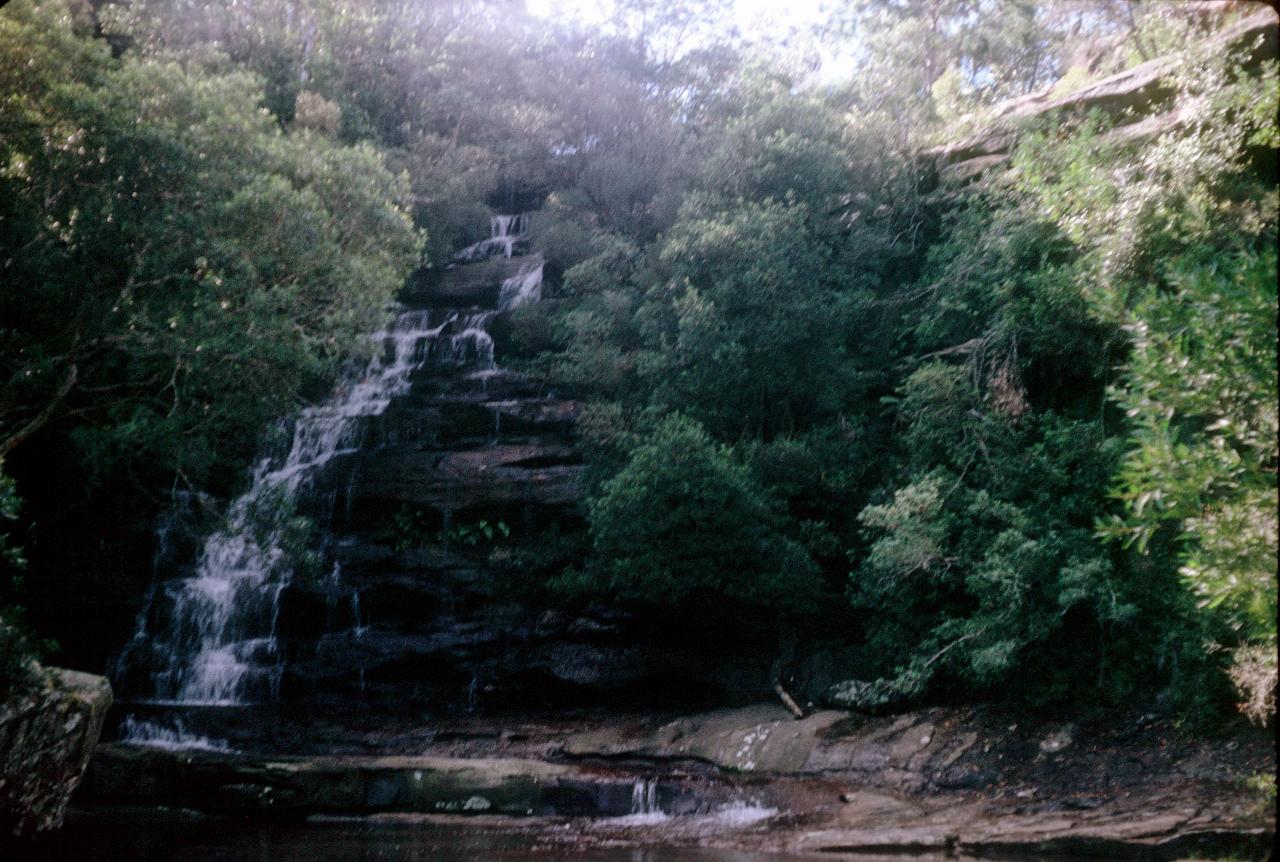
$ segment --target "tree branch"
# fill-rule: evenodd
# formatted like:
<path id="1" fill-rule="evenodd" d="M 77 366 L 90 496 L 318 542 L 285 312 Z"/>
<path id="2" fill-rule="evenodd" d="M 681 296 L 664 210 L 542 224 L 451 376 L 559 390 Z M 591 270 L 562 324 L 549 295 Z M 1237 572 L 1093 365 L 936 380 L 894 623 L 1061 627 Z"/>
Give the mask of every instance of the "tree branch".
<path id="1" fill-rule="evenodd" d="M 56 409 L 66 397 L 74 386 L 78 377 L 78 366 L 71 362 L 62 381 L 54 395 L 37 416 L 16 432 L 0 443 L 0 459 L 4 458 L 10 451 L 23 442 L 47 423 Z"/>

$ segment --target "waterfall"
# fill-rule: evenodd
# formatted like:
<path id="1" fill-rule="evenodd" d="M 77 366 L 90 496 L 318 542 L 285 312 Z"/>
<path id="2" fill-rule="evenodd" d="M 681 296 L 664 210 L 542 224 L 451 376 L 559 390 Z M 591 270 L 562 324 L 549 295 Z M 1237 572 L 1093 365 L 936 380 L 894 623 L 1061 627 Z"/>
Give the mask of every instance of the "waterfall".
<path id="1" fill-rule="evenodd" d="M 116 661 L 113 675 L 126 689 L 143 690 L 147 702 L 181 705 L 236 705 L 277 699 L 284 665 L 276 630 L 280 594 L 294 574 L 298 538 L 292 513 L 333 459 L 359 451 L 368 420 L 383 413 L 395 398 L 409 392 L 412 374 L 427 365 L 483 376 L 496 373 L 493 344 L 488 328 L 495 314 L 539 299 L 543 267 L 541 257 L 532 256 L 501 284 L 497 309 L 486 311 L 457 309 L 404 311 L 371 337 L 379 349 L 359 371 L 345 376 L 325 403 L 301 411 L 285 427 L 290 433 L 287 453 L 261 456 L 253 471 L 249 489 L 229 505 L 223 526 L 204 539 L 192 576 L 154 584 L 139 616 L 135 634 Z M 528 229 L 528 215 L 494 216 L 488 245 L 509 257 Z M 155 728 L 126 720 L 124 738 L 145 741 L 159 738 Z M 364 634 L 357 605 L 356 633 Z"/>
<path id="2" fill-rule="evenodd" d="M 193 577 L 158 583 L 140 617 L 136 634 L 117 662 L 117 678 L 124 678 L 138 670 L 150 676 L 152 701 L 223 706 L 276 697 L 282 667 L 274 630 L 279 595 L 292 573 L 287 516 L 309 483 L 333 458 L 359 449 L 366 419 L 382 413 L 394 397 L 408 391 L 410 374 L 435 357 L 457 365 L 474 359 L 491 364 L 493 351 L 468 331 L 450 332 L 458 316 L 413 310 L 397 316 L 387 329 L 372 336 L 383 348 L 359 373 L 342 380 L 327 403 L 304 410 L 294 419 L 289 450 L 283 458 L 261 457 L 248 490 L 230 505 L 223 527 L 204 540 Z"/>
<path id="3" fill-rule="evenodd" d="M 623 818 L 623 822 L 634 824 L 645 824 L 665 821 L 670 816 L 661 810 L 658 801 L 658 783 L 657 779 L 637 778 L 633 783 L 630 813 Z"/>
<path id="4" fill-rule="evenodd" d="M 509 310 L 538 301 L 541 297 L 541 288 L 543 276 L 543 261 L 540 256 L 536 256 L 518 270 L 517 274 L 505 280 L 501 286 L 499 294 L 498 307 L 500 311 Z"/>
<path id="5" fill-rule="evenodd" d="M 503 257 L 510 258 L 514 255 L 519 245 L 527 239 L 529 220 L 529 214 L 491 216 L 489 237 L 465 248 L 455 254 L 452 260 L 454 264 L 480 262 L 501 253 Z"/>
<path id="6" fill-rule="evenodd" d="M 633 787 L 631 815 L 650 815 L 661 812 L 657 804 L 657 782 L 649 779 L 636 779 Z"/>

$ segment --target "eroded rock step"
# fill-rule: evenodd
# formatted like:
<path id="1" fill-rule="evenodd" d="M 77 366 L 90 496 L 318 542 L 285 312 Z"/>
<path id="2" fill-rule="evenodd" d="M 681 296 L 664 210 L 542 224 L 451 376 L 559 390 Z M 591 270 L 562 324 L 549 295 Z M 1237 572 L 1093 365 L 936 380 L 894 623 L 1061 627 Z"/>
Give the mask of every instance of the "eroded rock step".
<path id="1" fill-rule="evenodd" d="M 429 756 L 256 758 L 220 752 L 174 751 L 117 744 L 99 745 L 79 800 L 99 804 L 166 805 L 213 813 L 245 813 L 301 816 L 320 813 L 357 815 L 391 811 L 410 813 L 615 817 L 636 813 L 638 787 L 641 805 L 674 815 L 701 813 L 744 797 L 734 784 L 688 775 L 659 779 L 532 760 L 510 759 L 465 759 Z"/>
<path id="2" fill-rule="evenodd" d="M 467 445 L 481 446 L 514 436 L 539 439 L 551 442 L 568 443 L 580 408 L 577 402 L 546 398 L 489 399 L 485 398 L 411 399 L 407 397 L 393 405 L 370 425 L 365 442 L 366 448 L 374 448 L 422 445 L 439 448 L 461 448 Z"/>
<path id="3" fill-rule="evenodd" d="M 581 499 L 581 457 L 572 447 L 561 444 L 530 441 L 498 444 L 475 450 L 376 449 L 358 454 L 352 503 L 357 508 L 371 501 L 400 503 L 454 510 L 531 504 L 545 506 L 573 506 Z"/>

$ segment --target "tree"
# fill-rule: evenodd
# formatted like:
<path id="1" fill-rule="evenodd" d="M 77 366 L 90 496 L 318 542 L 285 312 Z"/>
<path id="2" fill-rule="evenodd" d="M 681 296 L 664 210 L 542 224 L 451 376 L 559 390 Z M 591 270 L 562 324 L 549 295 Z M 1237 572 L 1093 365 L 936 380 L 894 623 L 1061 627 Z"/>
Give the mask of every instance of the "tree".
<path id="1" fill-rule="evenodd" d="M 1277 506 L 1276 465 L 1277 418 L 1276 349 L 1276 256 L 1273 249 L 1218 258 L 1212 263 L 1183 263 L 1168 273 L 1171 290 L 1146 289 L 1132 305 L 1133 351 L 1115 395 L 1132 423 L 1131 448 L 1116 477 L 1115 496 L 1126 504 L 1126 514 L 1103 521 L 1103 530 L 1145 552 L 1158 532 L 1171 525 L 1181 532 L 1181 569 L 1205 608 L 1226 612 L 1240 637 L 1234 653 L 1233 679 L 1245 694 L 1244 711 L 1260 723 L 1270 721 L 1275 709 Z"/>
<path id="2" fill-rule="evenodd" d="M 670 323 L 661 336 L 668 346 L 652 369 L 655 402 L 672 409 L 688 410 L 723 440 L 744 434 L 766 438 L 806 428 L 820 416 L 834 414 L 850 390 L 843 343 L 849 296 L 836 290 L 830 279 L 827 256 L 806 225 L 807 210 L 797 204 L 768 201 L 762 204 L 743 204 L 728 212 L 699 212 L 696 204 L 688 206 L 685 217 L 669 232 L 660 254 L 666 280 L 662 298 L 669 302 Z"/>
<path id="3" fill-rule="evenodd" d="M 1131 338 L 1131 352 L 1110 395 L 1130 421 L 1129 451 L 1115 476 L 1114 493 L 1126 511 L 1100 519 L 1099 530 L 1144 554 L 1161 553 L 1173 539 L 1181 571 L 1208 617 L 1227 618 L 1235 634 L 1213 636 L 1236 656 L 1233 677 L 1245 693 L 1245 711 L 1265 722 L 1274 715 L 1276 620 L 1276 289 L 1276 190 L 1274 175 L 1258 169 L 1257 152 L 1280 144 L 1274 63 L 1255 74 L 1193 45 L 1178 58 L 1176 109 L 1183 121 L 1147 145 L 1131 149 L 1087 131 L 1066 142 L 1034 141 L 1018 159 L 1023 185 L 1045 213 L 1061 224 L 1083 250 L 1096 315 L 1122 325 Z"/>
<path id="4" fill-rule="evenodd" d="M 0 605 L 24 604 L 37 631 L 57 633 L 74 661 L 99 661 L 117 620 L 99 609 L 138 592 L 148 576 L 153 518 L 175 492 L 228 494 L 242 481 L 264 426 L 328 391 L 343 358 L 370 349 L 360 336 L 378 327 L 422 244 L 406 214 L 407 188 L 370 145 L 343 146 L 322 131 L 283 127 L 263 107 L 263 81 L 252 73 L 172 55 L 160 57 L 127 50 L 119 58 L 95 33 L 89 7 L 75 2 L 18 0 L 0 11 L 0 235 L 0 450 L 24 500 L 18 524 L 29 566 L 21 594 L 5 594 Z"/>
<path id="5" fill-rule="evenodd" d="M 782 685 L 782 670 L 794 655 L 796 621 L 814 612 L 823 588 L 817 567 L 801 545 L 786 535 L 786 523 L 745 466 L 734 460 L 729 450 L 715 443 L 700 425 L 677 412 L 662 419 L 632 449 L 625 465 L 587 501 L 593 555 L 583 571 L 569 570 L 553 583 L 562 594 L 601 598 L 642 611 L 681 614 L 691 618 L 713 612 L 722 620 L 733 619 L 735 636 L 746 643 L 760 630 L 775 632 L 779 650 L 770 679 L 781 700 L 798 716 L 803 714 Z"/>
<path id="6" fill-rule="evenodd" d="M 6 276 L 4 341 L 0 346 L 0 448 L 7 453 L 53 420 L 75 415 L 76 438 L 95 470 L 109 472 L 116 461 L 200 482 L 229 455 L 242 456 L 263 423 L 298 397 L 304 386 L 335 366 L 357 334 L 371 330 L 414 256 L 414 236 L 400 207 L 406 192 L 369 147 L 344 148 L 313 132 L 285 135 L 259 108 L 259 81 L 243 73 L 208 75 L 177 63 L 136 57 L 113 61 L 106 45 L 81 32 L 65 3 L 15 3 L 0 20 L 1 87 L 10 96 L 0 146 Z"/>
<path id="7" fill-rule="evenodd" d="M 795 612 L 810 608 L 816 588 L 816 570 L 801 548 L 782 534 L 780 520 L 744 466 L 734 461 L 729 451 L 715 443 L 699 425 L 678 413 L 663 419 L 632 451 L 625 467 L 587 504 L 597 564 L 583 578 L 591 579 L 591 589 L 633 603 L 672 606 L 694 599 L 713 600 L 727 598 L 766 608 Z"/>

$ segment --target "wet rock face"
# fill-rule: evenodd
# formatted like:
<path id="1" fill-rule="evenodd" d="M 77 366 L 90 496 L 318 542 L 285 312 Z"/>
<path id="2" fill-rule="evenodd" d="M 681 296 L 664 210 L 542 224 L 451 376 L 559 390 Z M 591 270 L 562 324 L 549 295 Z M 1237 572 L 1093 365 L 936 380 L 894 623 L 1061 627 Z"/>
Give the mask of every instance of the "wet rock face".
<path id="1" fill-rule="evenodd" d="M 582 496 L 580 484 L 581 459 L 573 448 L 561 444 L 533 441 L 525 443 L 497 444 L 480 449 L 459 451 L 388 448 L 362 453 L 358 464 L 354 500 L 357 505 L 373 500 L 430 507 L 438 510 L 483 509 L 527 504 L 537 506 L 573 506 Z"/>
<path id="2" fill-rule="evenodd" d="M 337 457 L 298 507 L 318 528 L 324 558 L 318 576 L 293 580 L 280 592 L 275 630 L 283 663 L 278 695 L 285 701 L 413 703 L 444 711 L 532 701 L 581 689 L 604 688 L 637 678 L 629 646 L 537 629 L 542 609 L 527 607 L 501 588 L 512 567 L 503 563 L 539 550 L 548 530 L 580 529 L 583 463 L 573 436 L 580 405 L 545 391 L 539 382 L 504 367 L 490 332 L 495 319 L 538 297 L 541 257 L 527 253 L 526 216 L 495 216 L 491 237 L 461 252 L 446 271 L 412 281 L 400 298 L 443 326 L 424 349 L 432 358 L 410 372 L 408 392 L 400 392 L 365 428 L 357 446 Z M 517 571 L 525 580 L 545 574 L 525 567 Z"/>
<path id="3" fill-rule="evenodd" d="M 555 542 L 580 550 L 584 466 L 574 430 L 582 405 L 505 366 L 496 330 L 509 325 L 530 265 L 542 259 L 527 252 L 518 217 L 496 217 L 493 235 L 465 252 L 434 280 L 415 283 L 401 297 L 435 321 L 444 321 L 437 339 L 469 340 L 470 351 L 436 350 L 445 361 L 427 361 L 411 373 L 409 391 L 399 393 L 364 429 L 358 445 L 334 458 L 298 507 L 319 529 L 323 560 L 316 575 L 291 580 L 278 595 L 274 631 L 282 664 L 277 695 L 285 702 L 411 704 L 437 712 L 569 707 L 619 701 L 676 702 L 693 695 L 698 707 L 730 690 L 732 703 L 770 691 L 766 674 L 772 657 L 735 654 L 725 660 L 678 651 L 630 617 L 605 608 L 569 608 L 562 618 L 537 605 L 528 586 L 563 571 L 567 559 Z"/>
<path id="4" fill-rule="evenodd" d="M 61 826 L 69 800 L 80 781 L 112 700 L 111 687 L 105 678 L 75 671 L 53 670 L 49 684 L 35 692 L 19 696 L 0 706 L 0 829 L 4 834 L 21 836 Z"/>
<path id="5" fill-rule="evenodd" d="M 421 276 L 412 280 L 402 292 L 401 299 L 409 304 L 427 307 L 492 306 L 496 304 L 503 281 L 517 272 L 523 260 L 519 257 L 498 257 L 457 267 L 429 276 Z"/>

